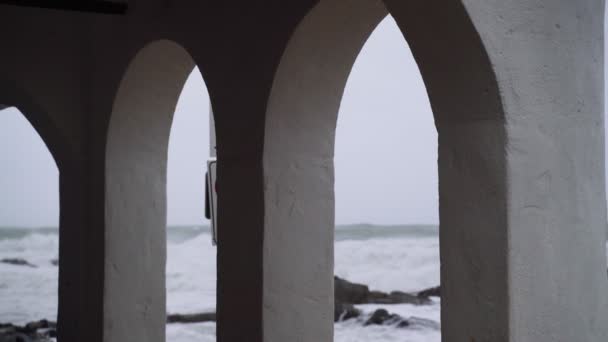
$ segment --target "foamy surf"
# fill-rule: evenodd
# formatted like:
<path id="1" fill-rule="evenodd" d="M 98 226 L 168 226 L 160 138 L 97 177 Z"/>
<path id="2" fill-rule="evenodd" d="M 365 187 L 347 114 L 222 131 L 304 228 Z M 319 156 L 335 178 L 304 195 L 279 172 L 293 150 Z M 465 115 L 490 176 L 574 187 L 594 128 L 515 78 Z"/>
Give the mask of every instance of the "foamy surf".
<path id="1" fill-rule="evenodd" d="M 430 226 L 397 226 L 383 227 L 367 225 L 342 226 L 336 229 L 335 274 L 349 280 L 369 285 L 371 289 L 386 291 L 398 290 L 407 291 L 416 291 L 439 284 L 439 257 L 437 228 Z M 0 258 L 24 258 L 39 267 L 33 268 L 0 264 L 0 321 L 21 324 L 42 318 L 55 319 L 57 303 L 57 268 L 49 262 L 57 257 L 58 239 L 56 232 L 47 230 L 15 231 L 0 228 Z M 216 249 L 211 246 L 208 228 L 186 227 L 173 227 L 168 230 L 167 291 L 167 311 L 171 313 L 190 313 L 208 311 L 215 309 L 216 263 Z M 358 307 L 369 314 L 377 308 L 382 307 L 405 318 L 416 317 L 433 321 L 436 325 L 416 325 L 406 328 L 398 328 L 390 326 L 364 326 L 352 320 L 335 324 L 335 342 L 374 342 L 378 341 L 421 342 L 439 342 L 441 335 L 438 327 L 440 318 L 440 304 L 437 299 L 432 305 L 421 306 L 405 305 L 363 305 Z M 167 326 L 167 342 L 215 342 L 215 323 L 196 324 L 171 324 Z"/>

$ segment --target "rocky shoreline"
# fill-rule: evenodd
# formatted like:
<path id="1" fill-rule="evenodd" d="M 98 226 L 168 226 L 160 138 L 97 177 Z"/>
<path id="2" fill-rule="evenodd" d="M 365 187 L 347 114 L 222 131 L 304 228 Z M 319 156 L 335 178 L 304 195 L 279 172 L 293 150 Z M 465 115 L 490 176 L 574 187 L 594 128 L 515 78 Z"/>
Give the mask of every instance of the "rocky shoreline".
<path id="1" fill-rule="evenodd" d="M 356 308 L 355 305 L 366 304 L 398 304 L 427 305 L 432 304 L 430 297 L 439 296 L 439 287 L 423 290 L 415 294 L 412 294 L 399 291 L 393 291 L 389 293 L 370 290 L 368 286 L 363 284 L 354 283 L 338 277 L 334 275 L 334 321 L 339 322 L 354 319 L 366 326 L 373 325 L 391 325 L 400 328 L 408 327 L 412 325 L 438 325 L 437 322 L 415 317 L 405 318 L 397 314 L 391 313 L 387 310 L 383 308 L 377 309 L 370 315 L 364 315 L 362 311 Z"/>
<path id="2" fill-rule="evenodd" d="M 0 342 L 52 342 L 57 335 L 56 330 L 56 323 L 44 319 L 39 321 L 29 323 L 24 326 L 19 326 L 8 323 L 4 324 L 0 322 Z"/>
<path id="3" fill-rule="evenodd" d="M 399 304 L 428 305 L 432 303 L 430 297 L 439 296 L 439 287 L 430 288 L 419 292 L 415 294 L 411 294 L 399 291 L 395 291 L 388 293 L 377 291 L 371 291 L 368 286 L 361 284 L 350 282 L 344 279 L 334 276 L 334 322 L 340 322 L 353 319 L 365 326 L 374 325 L 391 325 L 399 328 L 408 327 L 412 325 L 420 325 L 438 327 L 438 323 L 433 321 L 415 317 L 405 318 L 390 312 L 382 307 L 369 314 L 364 314 L 361 310 L 356 308 L 355 305 L 366 304 Z M 208 312 L 204 313 L 182 314 L 167 314 L 167 323 L 192 323 L 215 322 L 216 318 L 216 312 Z"/>
<path id="4" fill-rule="evenodd" d="M 432 304 L 430 297 L 440 297 L 440 286 L 423 290 L 416 293 L 408 293 L 400 291 L 385 292 L 372 290 L 366 285 L 356 283 L 334 276 L 334 321 L 339 322 L 351 320 L 364 326 L 377 325 L 387 325 L 402 328 L 414 326 L 421 326 L 439 329 L 439 323 L 434 321 L 415 317 L 404 318 L 383 308 L 379 308 L 370 314 L 365 314 L 354 305 L 371 304 L 389 305 L 396 304 L 427 305 Z M 46 320 L 42 320 L 29 323 L 24 326 L 19 326 L 8 323 L 4 324 L 0 323 L 0 342 L 45 342 L 52 341 L 56 336 L 56 323 Z M 185 324 L 207 322 L 216 322 L 216 312 L 205 312 L 203 313 L 181 314 L 167 314 L 167 324 L 180 323 Z M 5 263 L 13 265 L 35 268 L 36 266 L 23 259 L 13 258 L 0 259 L 0 263 Z M 57 265 L 57 260 L 51 260 L 52 265 Z"/>

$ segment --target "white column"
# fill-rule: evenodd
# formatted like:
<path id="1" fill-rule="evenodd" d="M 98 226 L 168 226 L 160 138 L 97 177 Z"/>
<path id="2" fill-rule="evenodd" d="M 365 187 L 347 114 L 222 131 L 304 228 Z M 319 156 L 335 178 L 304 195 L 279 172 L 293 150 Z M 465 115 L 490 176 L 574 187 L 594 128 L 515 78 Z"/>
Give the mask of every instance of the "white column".
<path id="1" fill-rule="evenodd" d="M 469 10 L 493 61 L 503 103 L 507 144 L 503 152 L 507 162 L 507 215 L 504 219 L 508 229 L 507 269 L 508 275 L 509 342 L 575 341 L 608 341 L 608 280 L 606 274 L 606 207 L 604 169 L 604 118 L 604 70 L 603 41 L 604 1 L 586 0 L 499 1 L 493 0 L 481 2 L 467 1 Z"/>

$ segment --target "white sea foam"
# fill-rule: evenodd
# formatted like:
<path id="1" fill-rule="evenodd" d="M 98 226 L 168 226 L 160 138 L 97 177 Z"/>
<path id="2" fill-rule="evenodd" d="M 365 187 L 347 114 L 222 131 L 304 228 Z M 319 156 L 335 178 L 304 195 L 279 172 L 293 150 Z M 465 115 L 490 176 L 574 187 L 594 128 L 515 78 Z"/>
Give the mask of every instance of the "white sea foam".
<path id="1" fill-rule="evenodd" d="M 335 248 L 335 274 L 351 281 L 367 284 L 373 289 L 387 291 L 398 290 L 412 292 L 439 285 L 439 260 L 438 237 L 388 237 L 365 240 L 346 240 L 337 242 Z"/>
<path id="2" fill-rule="evenodd" d="M 38 267 L 34 268 L 4 264 L 0 264 L 0 322 L 11 322 L 21 324 L 44 318 L 55 319 L 57 304 L 57 267 L 51 264 L 51 259 L 57 258 L 58 248 L 58 236 L 54 234 L 34 233 L 18 239 L 0 239 L 0 259 L 7 258 L 23 258 Z"/>
<path id="3" fill-rule="evenodd" d="M 169 243 L 167 253 L 167 312 L 172 313 L 191 313 L 215 310 L 216 274 L 216 248 L 211 246 L 209 233 L 201 233 L 193 238 L 180 242 Z"/>
<path id="4" fill-rule="evenodd" d="M 375 228 L 371 227 L 341 230 L 336 235 L 335 264 L 336 274 L 350 280 L 367 284 L 373 289 L 388 291 L 394 290 L 415 291 L 439 284 L 438 238 L 435 233 L 409 234 L 393 230 L 386 230 L 371 234 L 366 230 Z M 57 257 L 58 239 L 56 234 L 34 232 L 23 236 L 3 239 L 0 234 L 0 258 L 23 258 L 38 266 L 37 268 L 0 264 L 0 322 L 22 323 L 43 318 L 55 319 L 57 300 L 57 268 L 49 262 Z M 211 246 L 209 233 L 205 230 L 186 228 L 171 228 L 169 232 L 167 271 L 167 311 L 171 313 L 189 313 L 213 310 L 215 306 L 216 268 L 216 248 Z M 364 327 L 354 322 L 342 322 L 335 325 L 335 342 L 374 342 L 378 341 L 421 342 L 440 342 L 440 333 L 437 328 L 416 326 L 403 329 L 392 327 Z M 167 342 L 198 342 L 215 341 L 215 323 L 198 324 L 172 324 L 167 326 Z M 440 322 L 440 305 L 438 301 L 429 306 L 387 305 L 381 307 L 407 318 L 413 316 Z M 370 313 L 379 306 L 365 305 L 359 307 L 366 313 Z"/>

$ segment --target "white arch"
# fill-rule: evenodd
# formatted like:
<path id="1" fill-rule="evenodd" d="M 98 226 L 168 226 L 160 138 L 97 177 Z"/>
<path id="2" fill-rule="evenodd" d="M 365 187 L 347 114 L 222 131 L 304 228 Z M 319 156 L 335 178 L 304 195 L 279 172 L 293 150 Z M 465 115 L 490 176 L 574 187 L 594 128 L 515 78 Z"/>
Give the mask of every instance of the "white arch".
<path id="1" fill-rule="evenodd" d="M 130 65 L 120 85 L 114 105 L 108 133 L 106 152 L 106 207 L 104 303 L 104 341 L 165 341 L 166 292 L 165 287 L 166 240 L 166 176 L 168 143 L 172 119 L 176 104 L 184 84 L 194 67 L 194 61 L 184 48 L 171 41 L 161 40 L 149 44 L 140 51 Z"/>
<path id="2" fill-rule="evenodd" d="M 264 268 L 264 332 L 266 341 L 304 340 L 329 341 L 333 335 L 332 302 L 334 195 L 333 159 L 336 119 L 344 87 L 358 53 L 375 27 L 389 13 L 382 2 L 371 0 L 327 0 L 319 3 L 302 22 L 293 35 L 278 68 L 267 108 L 264 155 L 265 203 Z M 430 4 L 391 1 L 386 4 L 405 35 L 419 66 L 429 94 L 439 135 L 440 211 L 444 292 L 442 322 L 451 340 L 467 340 L 471 335 L 480 340 L 497 340 L 508 334 L 507 262 L 505 164 L 501 151 L 505 146 L 502 106 L 494 73 L 484 47 L 462 4 L 452 1 L 439 8 Z M 466 267 L 471 262 L 488 273 L 483 279 Z M 465 244 L 470 252 L 460 252 Z M 469 291 L 479 286 L 479 292 Z M 486 226 L 495 227 L 490 233 Z"/>

